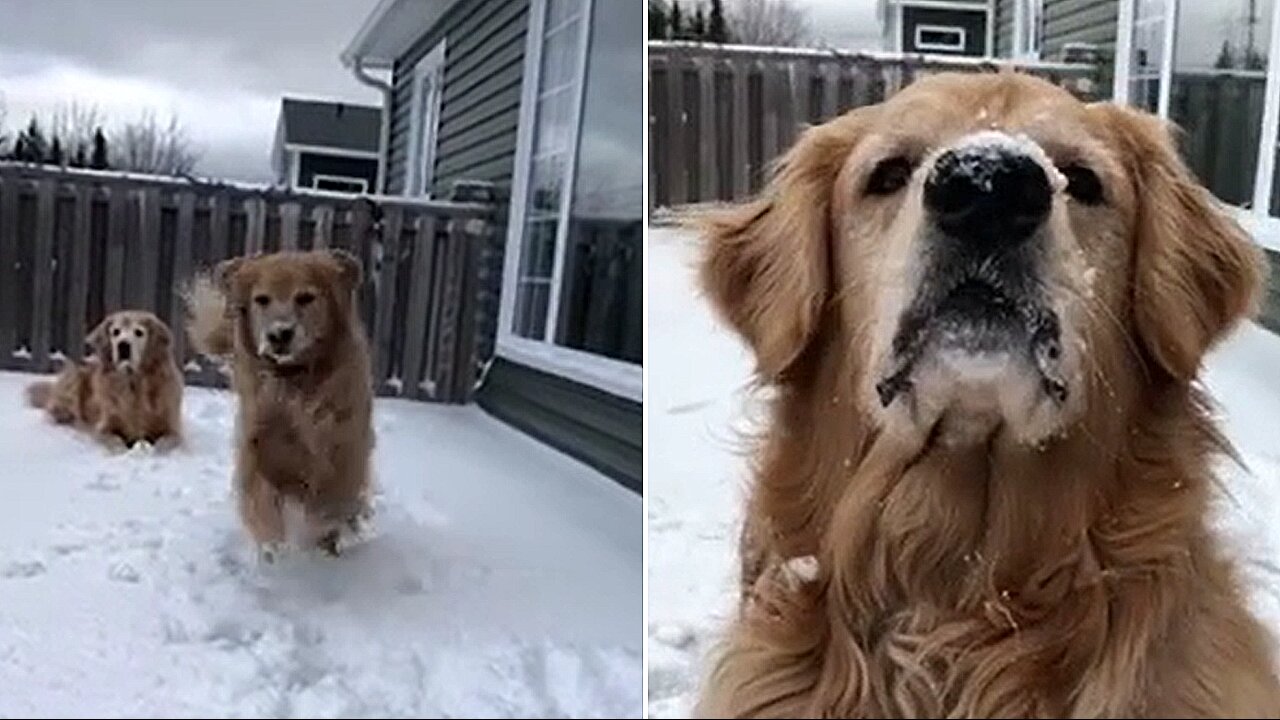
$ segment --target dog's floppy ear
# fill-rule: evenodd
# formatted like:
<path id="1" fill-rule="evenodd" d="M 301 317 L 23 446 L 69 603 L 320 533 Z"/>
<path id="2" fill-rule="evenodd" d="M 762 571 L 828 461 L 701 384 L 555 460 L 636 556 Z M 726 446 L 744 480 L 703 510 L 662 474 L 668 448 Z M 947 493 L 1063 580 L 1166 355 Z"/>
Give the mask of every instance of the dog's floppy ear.
<path id="1" fill-rule="evenodd" d="M 234 284 L 236 277 L 243 268 L 248 258 L 239 256 L 220 261 L 215 267 L 213 273 L 213 281 L 215 286 L 221 289 L 223 293 L 229 296 L 233 294 Z"/>
<path id="2" fill-rule="evenodd" d="M 172 334 L 167 325 L 156 316 L 147 316 L 144 321 L 151 335 L 151 341 L 147 344 L 148 350 L 154 349 L 155 353 L 153 357 L 162 358 L 168 355 L 171 351 L 173 341 Z"/>
<path id="3" fill-rule="evenodd" d="M 1187 382 L 1194 377 L 1205 353 L 1241 319 L 1253 314 L 1259 302 L 1265 274 L 1261 254 L 1243 229 L 1193 176 L 1179 156 L 1168 126 L 1154 116 L 1111 104 L 1097 104 L 1090 109 L 1105 114 L 1118 140 L 1124 145 L 1129 174 L 1134 178 L 1137 203 L 1133 298 L 1135 324 L 1144 348 L 1155 364 L 1172 378 Z"/>
<path id="4" fill-rule="evenodd" d="M 874 107 L 858 109 L 825 124 L 807 129 L 775 166 L 770 181 L 758 199 L 712 214 L 700 223 L 706 242 L 700 268 L 701 285 L 719 313 L 750 345 L 757 359 L 757 372 L 762 379 L 775 380 L 781 376 L 811 341 L 830 291 L 829 247 L 831 230 L 831 195 L 836 176 L 864 129 Z"/>
<path id="5" fill-rule="evenodd" d="M 352 254 L 344 249 L 336 248 L 329 248 L 326 252 L 337 267 L 340 278 L 348 291 L 353 290 L 361 284 L 363 278 L 361 262 Z"/>
<path id="6" fill-rule="evenodd" d="M 94 355 L 103 366 L 108 368 L 113 365 L 110 344 L 109 329 L 111 317 L 107 315 L 85 338 L 85 344 L 91 348 Z"/>

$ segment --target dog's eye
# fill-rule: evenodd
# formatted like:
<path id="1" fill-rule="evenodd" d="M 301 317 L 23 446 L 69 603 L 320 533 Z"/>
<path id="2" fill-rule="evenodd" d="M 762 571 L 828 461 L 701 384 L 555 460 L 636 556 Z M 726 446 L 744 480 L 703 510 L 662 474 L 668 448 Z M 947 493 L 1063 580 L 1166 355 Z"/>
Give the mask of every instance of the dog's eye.
<path id="1" fill-rule="evenodd" d="M 1089 168 L 1078 164 L 1072 164 L 1064 167 L 1060 170 L 1067 180 L 1067 192 L 1080 203 L 1087 205 L 1097 205 L 1104 202 L 1104 194 L 1101 182 L 1096 173 Z"/>
<path id="2" fill-rule="evenodd" d="M 304 291 L 297 294 L 295 298 L 295 301 L 298 306 L 306 306 L 310 304 L 315 300 L 315 296 L 313 293 Z"/>
<path id="3" fill-rule="evenodd" d="M 138 338 L 142 338 L 144 334 L 142 330 L 136 328 L 134 331 L 134 336 Z"/>
<path id="4" fill-rule="evenodd" d="M 910 160 L 901 156 L 896 156 L 879 162 L 868 179 L 865 191 L 867 195 L 886 195 L 893 194 L 907 185 L 914 169 Z"/>
<path id="5" fill-rule="evenodd" d="M 254 303 L 260 306 L 265 306 L 269 304 L 270 300 L 269 296 L 262 294 L 258 294 L 260 295 L 255 295 L 253 299 Z"/>
<path id="6" fill-rule="evenodd" d="M 117 337 L 121 334 L 121 329 L 117 327 L 112 329 L 111 333 L 113 337 Z"/>

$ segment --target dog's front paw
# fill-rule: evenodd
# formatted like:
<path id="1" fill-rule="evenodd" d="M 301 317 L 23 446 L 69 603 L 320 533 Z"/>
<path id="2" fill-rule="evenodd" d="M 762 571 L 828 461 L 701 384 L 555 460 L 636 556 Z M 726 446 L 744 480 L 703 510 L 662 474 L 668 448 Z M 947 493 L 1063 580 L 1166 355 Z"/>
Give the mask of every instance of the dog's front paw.
<path id="1" fill-rule="evenodd" d="M 277 541 L 268 541 L 258 545 L 258 551 L 259 561 L 265 564 L 272 564 L 282 557 L 285 549 L 284 543 Z"/>
<path id="2" fill-rule="evenodd" d="M 129 452 L 129 445 L 122 436 L 114 432 L 104 428 L 99 428 L 94 431 L 99 443 L 111 454 L 123 454 Z"/>

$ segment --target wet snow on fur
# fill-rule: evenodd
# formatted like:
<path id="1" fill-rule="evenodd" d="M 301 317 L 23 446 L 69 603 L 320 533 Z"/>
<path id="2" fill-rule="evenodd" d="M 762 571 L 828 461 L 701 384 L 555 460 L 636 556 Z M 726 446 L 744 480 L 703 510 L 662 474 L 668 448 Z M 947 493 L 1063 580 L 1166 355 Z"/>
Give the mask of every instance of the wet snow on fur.
<path id="1" fill-rule="evenodd" d="M 649 313 L 648 400 L 650 449 L 648 461 L 649 585 L 649 711 L 651 717 L 685 717 L 708 667 L 705 660 L 726 624 L 736 599 L 737 538 L 748 471 L 744 452 L 750 432 L 758 426 L 760 402 L 746 389 L 752 360 L 741 344 L 718 322 L 695 290 L 690 272 L 695 256 L 691 234 L 655 228 L 648 242 Z M 1218 502 L 1217 526 L 1243 560 L 1256 611 L 1271 628 L 1280 629 L 1280 448 L 1276 447 L 1280 420 L 1280 338 L 1252 324 L 1240 328 L 1208 361 L 1204 380 L 1222 406 L 1224 427 L 1246 460 L 1248 471 L 1226 462 L 1222 466 L 1225 490 Z"/>

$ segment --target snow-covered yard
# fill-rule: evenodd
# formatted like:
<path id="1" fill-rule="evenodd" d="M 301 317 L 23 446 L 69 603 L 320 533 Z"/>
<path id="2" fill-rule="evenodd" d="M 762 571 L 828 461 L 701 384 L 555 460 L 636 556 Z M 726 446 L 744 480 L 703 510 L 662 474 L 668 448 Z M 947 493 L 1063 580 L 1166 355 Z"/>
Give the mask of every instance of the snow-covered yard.
<path id="1" fill-rule="evenodd" d="M 751 368 L 750 358 L 736 339 L 716 323 L 691 283 L 692 237 L 673 229 L 652 228 L 648 241 L 647 291 L 649 296 L 647 481 L 649 537 L 648 702 L 650 717 L 687 717 L 695 688 L 705 672 L 703 660 L 733 607 L 736 572 L 736 545 L 746 473 L 744 430 L 749 430 L 757 406 L 744 390 Z M 1249 467 L 1249 472 L 1224 464 L 1227 491 L 1220 504 L 1219 526 L 1244 556 L 1253 585 L 1256 608 L 1274 629 L 1280 630 L 1280 404 L 1280 338 L 1252 324 L 1242 328 L 1209 359 L 1206 382 L 1222 406 L 1226 428 Z"/>
<path id="2" fill-rule="evenodd" d="M 345 717 L 505 716 L 640 717 L 642 705 L 642 536 L 640 498 L 590 470 L 475 409 L 380 399 L 376 412 L 377 536 L 337 560 L 296 554 L 270 565 L 260 563 L 238 526 L 229 492 L 233 398 L 224 392 L 190 388 L 185 397 L 186 445 L 172 452 L 110 455 L 82 436 L 51 425 L 21 402 L 21 389 L 33 376 L 0 373 L 0 628 L 0 717 L 38 716 Z"/>

